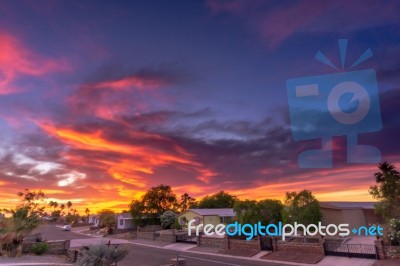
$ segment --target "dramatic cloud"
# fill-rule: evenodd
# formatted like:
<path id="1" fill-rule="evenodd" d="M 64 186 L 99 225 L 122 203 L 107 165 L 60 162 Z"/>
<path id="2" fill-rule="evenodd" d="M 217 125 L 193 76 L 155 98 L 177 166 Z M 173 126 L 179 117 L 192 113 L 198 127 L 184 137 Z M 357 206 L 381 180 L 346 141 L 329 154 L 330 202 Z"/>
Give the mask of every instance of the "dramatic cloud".
<path id="1" fill-rule="evenodd" d="M 130 2 L 102 5 L 95 3 L 52 3 L 44 8 L 34 3 L 24 4 L 23 8 L 11 2 L 5 5 L 0 21 L 0 209 L 15 206 L 17 192 L 26 188 L 43 190 L 49 199 L 64 203 L 70 199 L 78 210 L 88 207 L 94 212 L 103 208 L 127 209 L 130 202 L 143 195 L 149 187 L 161 184 L 171 185 L 178 195 L 186 192 L 197 198 L 223 190 L 245 199 L 282 198 L 286 191 L 309 189 L 321 200 L 372 200 L 367 188 L 374 183 L 373 174 L 377 164 L 347 164 L 345 136 L 333 136 L 333 169 L 300 169 L 297 158 L 302 151 L 321 148 L 321 139 L 294 142 L 292 135 L 285 84 L 292 77 L 338 73 L 312 60 L 319 48 L 335 63 L 340 61 L 336 38 L 349 38 L 348 63 L 369 47 L 375 55 L 356 69 L 376 69 L 383 124 L 383 131 L 359 134 L 359 143 L 373 145 L 381 150 L 383 159 L 400 166 L 399 144 L 396 140 L 400 128 L 399 109 L 400 90 L 398 84 L 399 61 L 398 2 L 355 1 L 275 2 L 255 1 L 226 1 L 184 2 L 173 11 L 167 3 L 163 9 L 150 3 L 140 7 Z M 323 119 L 327 115 L 315 110 L 304 116 Z M 327 133 L 334 129 L 325 127 Z"/>
<path id="2" fill-rule="evenodd" d="M 56 60 L 43 58 L 39 55 L 34 53 L 25 47 L 13 36 L 3 32 L 0 32 L 0 94 L 8 94 L 18 92 L 24 89 L 16 86 L 14 82 L 22 75 L 33 76 L 41 76 L 50 73 L 66 69 L 69 66 L 65 60 Z"/>

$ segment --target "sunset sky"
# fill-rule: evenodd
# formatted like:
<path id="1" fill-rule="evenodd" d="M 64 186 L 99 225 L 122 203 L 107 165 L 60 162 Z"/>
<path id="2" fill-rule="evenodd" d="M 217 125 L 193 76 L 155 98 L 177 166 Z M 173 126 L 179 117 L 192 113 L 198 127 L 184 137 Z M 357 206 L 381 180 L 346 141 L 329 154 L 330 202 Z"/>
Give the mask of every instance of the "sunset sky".
<path id="1" fill-rule="evenodd" d="M 17 192 L 26 188 L 43 190 L 48 197 L 61 203 L 70 199 L 78 210 L 87 207 L 94 211 L 103 208 L 126 209 L 130 201 L 141 196 L 149 187 L 164 183 L 171 186 L 176 194 L 188 193 L 197 198 L 223 190 L 234 194 L 243 199 L 283 198 L 285 191 L 309 189 L 322 201 L 371 201 L 367 188 L 374 183 L 373 173 L 377 170 L 376 164 L 346 164 L 346 142 L 344 136 L 334 137 L 334 167 L 327 169 L 300 169 L 296 160 L 300 152 L 320 145 L 319 139 L 295 142 L 292 137 L 285 80 L 293 78 L 337 73 L 348 69 L 334 70 L 313 58 L 319 49 L 336 65 L 341 65 L 337 39 L 348 39 L 347 61 L 348 67 L 369 47 L 374 55 L 353 70 L 375 69 L 377 74 L 383 129 L 379 132 L 360 134 L 360 142 L 376 146 L 382 152 L 382 159 L 400 167 L 400 28 L 400 1 L 232 1 L 0 1 L 0 209 L 15 206 Z"/>

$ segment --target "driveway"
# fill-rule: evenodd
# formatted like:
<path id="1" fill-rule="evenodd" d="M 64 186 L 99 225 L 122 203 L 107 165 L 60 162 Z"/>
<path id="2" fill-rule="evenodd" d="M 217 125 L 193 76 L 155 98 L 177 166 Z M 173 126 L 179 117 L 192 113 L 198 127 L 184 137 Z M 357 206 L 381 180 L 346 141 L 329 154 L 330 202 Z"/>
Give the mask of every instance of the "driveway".
<path id="1" fill-rule="evenodd" d="M 333 266 L 331 265 L 340 266 L 370 266 L 372 265 L 377 261 L 372 259 L 352 258 L 345 257 L 331 256 L 325 256 L 324 259 L 319 262 L 316 266 Z"/>

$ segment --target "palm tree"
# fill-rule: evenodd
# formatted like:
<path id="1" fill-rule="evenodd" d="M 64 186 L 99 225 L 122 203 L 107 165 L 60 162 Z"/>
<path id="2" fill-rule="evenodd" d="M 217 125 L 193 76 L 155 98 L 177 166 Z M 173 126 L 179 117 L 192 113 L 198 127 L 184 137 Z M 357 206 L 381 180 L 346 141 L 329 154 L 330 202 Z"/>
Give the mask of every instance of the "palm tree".
<path id="1" fill-rule="evenodd" d="M 52 208 L 54 207 L 54 203 L 56 203 L 54 201 L 50 201 L 48 205 L 51 209 Z"/>
<path id="2" fill-rule="evenodd" d="M 65 204 L 61 204 L 60 207 L 61 212 L 61 216 L 63 216 L 65 213 L 63 211 L 65 208 Z"/>
<path id="3" fill-rule="evenodd" d="M 86 208 L 85 211 L 86 216 L 89 216 L 90 212 L 89 208 Z"/>
<path id="4" fill-rule="evenodd" d="M 70 201 L 67 202 L 68 214 L 70 214 L 70 209 L 72 205 L 72 202 Z"/>
<path id="5" fill-rule="evenodd" d="M 58 202 L 55 201 L 53 204 L 53 209 L 54 207 L 53 211 L 55 211 L 55 210 L 58 206 Z"/>
<path id="6" fill-rule="evenodd" d="M 380 171 L 375 173 L 374 175 L 376 179 L 376 182 L 379 183 L 384 182 L 387 177 L 390 176 L 394 176 L 399 175 L 399 173 L 396 169 L 394 165 L 390 164 L 387 162 L 382 162 L 384 163 L 380 163 L 378 167 Z"/>

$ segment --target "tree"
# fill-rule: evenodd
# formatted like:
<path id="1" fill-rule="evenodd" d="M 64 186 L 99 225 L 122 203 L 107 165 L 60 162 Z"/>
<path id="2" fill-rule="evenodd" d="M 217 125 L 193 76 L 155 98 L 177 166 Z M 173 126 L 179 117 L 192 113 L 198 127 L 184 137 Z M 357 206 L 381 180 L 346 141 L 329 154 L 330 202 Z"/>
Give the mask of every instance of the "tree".
<path id="1" fill-rule="evenodd" d="M 43 215 L 46 205 L 44 201 L 45 197 L 44 193 L 41 191 L 31 191 L 27 188 L 24 192 L 20 192 L 17 194 L 20 199 L 20 203 L 15 207 L 17 208 L 7 211 L 12 215 L 4 223 L 3 234 L 0 238 L 0 253 L 8 253 L 9 256 L 16 256 L 21 254 L 22 250 L 23 239 L 33 231 L 40 224 L 42 215 Z"/>
<path id="2" fill-rule="evenodd" d="M 283 204 L 278 200 L 266 199 L 258 202 L 258 204 L 261 214 L 261 221 L 266 224 L 276 224 L 281 221 L 282 221 L 283 217 Z"/>
<path id="3" fill-rule="evenodd" d="M 54 201 L 50 201 L 48 205 L 50 208 L 53 208 L 53 213 L 55 210 L 58 206 L 58 202 Z"/>
<path id="4" fill-rule="evenodd" d="M 289 223 L 293 224 L 295 222 L 300 223 L 305 225 L 314 224 L 318 224 L 322 218 L 322 214 L 320 208 L 319 203 L 309 190 L 303 190 L 300 192 L 286 192 L 285 204 L 285 208 L 283 214 L 283 219 L 285 223 Z"/>
<path id="5" fill-rule="evenodd" d="M 53 211 L 55 211 L 55 210 L 58 206 L 58 202 L 54 201 L 56 202 L 53 202 L 53 209 L 54 207 Z"/>
<path id="6" fill-rule="evenodd" d="M 65 204 L 61 204 L 60 207 L 61 212 L 63 213 L 63 211 L 65 208 Z"/>
<path id="7" fill-rule="evenodd" d="M 68 201 L 67 204 L 68 214 L 69 214 L 71 206 L 72 206 L 72 202 L 70 201 Z"/>
<path id="8" fill-rule="evenodd" d="M 369 192 L 373 197 L 379 201 L 375 207 L 376 214 L 377 213 L 383 217 L 388 221 L 392 218 L 400 218 L 400 175 L 395 166 L 386 162 L 383 162 L 378 165 L 379 172 L 376 172 L 374 175 L 377 185 L 371 186 Z"/>
<path id="9" fill-rule="evenodd" d="M 393 176 L 398 176 L 399 174 L 394 165 L 390 164 L 387 162 L 383 162 L 378 165 L 378 167 L 380 171 L 375 173 L 374 175 L 377 183 L 379 183 L 383 182 L 389 177 L 395 175 Z"/>
<path id="10" fill-rule="evenodd" d="M 254 200 L 247 200 L 241 201 L 239 200 L 235 202 L 234 206 L 234 210 L 239 223 L 244 224 L 248 223 L 253 224 L 257 223 L 261 218 L 261 213 L 258 205 L 256 201 Z"/>
<path id="11" fill-rule="evenodd" d="M 89 217 L 90 212 L 89 208 L 86 208 L 85 211 L 86 216 Z"/>
<path id="12" fill-rule="evenodd" d="M 141 201 L 142 200 L 133 200 L 130 205 L 130 212 L 133 219 L 134 224 L 140 225 L 142 224 L 142 220 L 144 213 L 144 207 Z"/>
<path id="13" fill-rule="evenodd" d="M 104 209 L 99 212 L 99 216 L 100 224 L 99 224 L 101 228 L 107 228 L 107 232 L 110 233 L 112 233 L 112 228 L 116 226 L 116 219 L 114 211 L 113 211 L 109 209 Z"/>
<path id="14" fill-rule="evenodd" d="M 203 198 L 197 205 L 196 208 L 233 208 L 234 204 L 237 199 L 237 197 L 223 191 L 214 194 L 210 196 L 208 195 Z"/>
<path id="15" fill-rule="evenodd" d="M 51 212 L 52 221 L 56 221 L 61 215 L 61 210 L 55 210 Z"/>
<path id="16" fill-rule="evenodd" d="M 282 203 L 278 200 L 274 200 L 266 199 L 267 200 L 256 201 L 252 200 L 236 201 L 234 205 L 234 209 L 239 222 L 243 224 L 247 223 L 254 224 L 260 222 L 263 224 L 268 224 L 272 223 L 275 224 L 282 220 L 282 213 L 283 207 Z"/>
<path id="17" fill-rule="evenodd" d="M 188 193 L 184 193 L 181 197 L 180 199 L 179 206 L 180 211 L 183 212 L 190 208 L 195 202 L 195 199 L 191 197 Z"/>
<path id="18" fill-rule="evenodd" d="M 171 187 L 166 185 L 161 184 L 150 189 L 138 200 L 133 200 L 130 205 L 130 212 L 134 220 L 138 222 L 142 219 L 144 215 L 153 220 L 157 219 L 166 211 L 175 209 L 177 205 L 177 201 L 176 196 L 172 191 Z"/>
<path id="19" fill-rule="evenodd" d="M 177 222 L 177 218 L 178 218 L 177 214 L 172 211 L 166 211 L 160 216 L 161 226 L 165 229 L 171 229 Z"/>
<path id="20" fill-rule="evenodd" d="M 159 215 L 168 210 L 172 210 L 176 204 L 177 201 L 176 196 L 172 191 L 171 187 L 166 185 L 161 184 L 161 185 L 153 187 L 145 193 L 141 200 L 144 206 L 147 213 L 151 213 Z"/>

